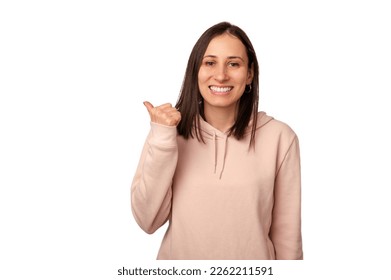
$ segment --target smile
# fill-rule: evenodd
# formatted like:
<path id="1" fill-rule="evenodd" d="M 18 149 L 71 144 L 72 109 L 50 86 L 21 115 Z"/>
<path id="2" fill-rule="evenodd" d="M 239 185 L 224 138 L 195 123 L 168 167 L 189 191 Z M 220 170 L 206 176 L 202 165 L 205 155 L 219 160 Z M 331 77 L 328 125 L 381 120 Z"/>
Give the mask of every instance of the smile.
<path id="1" fill-rule="evenodd" d="M 234 87 L 223 87 L 213 86 L 208 87 L 210 88 L 213 93 L 218 94 L 226 94 L 230 92 L 233 88 Z"/>

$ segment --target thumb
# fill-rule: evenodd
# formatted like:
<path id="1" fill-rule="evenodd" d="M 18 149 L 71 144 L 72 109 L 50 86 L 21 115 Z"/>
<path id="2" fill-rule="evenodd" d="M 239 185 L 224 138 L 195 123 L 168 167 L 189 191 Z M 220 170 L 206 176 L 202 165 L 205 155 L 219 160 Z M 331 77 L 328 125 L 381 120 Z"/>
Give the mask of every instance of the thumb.
<path id="1" fill-rule="evenodd" d="M 146 101 L 143 102 L 144 105 L 147 109 L 149 113 L 150 113 L 150 112 L 154 107 L 150 102 Z"/>

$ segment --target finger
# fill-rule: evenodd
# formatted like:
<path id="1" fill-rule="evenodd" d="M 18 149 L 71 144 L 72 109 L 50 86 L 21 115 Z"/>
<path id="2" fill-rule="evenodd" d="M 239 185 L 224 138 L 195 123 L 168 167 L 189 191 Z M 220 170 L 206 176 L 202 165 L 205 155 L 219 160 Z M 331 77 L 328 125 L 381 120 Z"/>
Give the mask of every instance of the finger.
<path id="1" fill-rule="evenodd" d="M 176 111 L 174 112 L 170 112 L 169 115 L 170 119 L 174 120 L 174 123 L 177 124 L 178 124 L 181 119 L 181 115 L 180 112 Z"/>
<path id="2" fill-rule="evenodd" d="M 163 104 L 159 106 L 155 107 L 161 109 L 172 108 L 172 104 L 170 103 L 166 103 L 164 104 Z"/>
<path id="3" fill-rule="evenodd" d="M 150 102 L 147 101 L 143 102 L 143 103 L 147 109 L 150 114 L 151 112 L 151 111 L 154 107 Z"/>
<path id="4" fill-rule="evenodd" d="M 178 111 L 176 108 L 172 107 L 168 107 L 164 108 L 158 108 L 160 109 L 159 111 L 170 114 L 175 113 L 179 112 Z"/>

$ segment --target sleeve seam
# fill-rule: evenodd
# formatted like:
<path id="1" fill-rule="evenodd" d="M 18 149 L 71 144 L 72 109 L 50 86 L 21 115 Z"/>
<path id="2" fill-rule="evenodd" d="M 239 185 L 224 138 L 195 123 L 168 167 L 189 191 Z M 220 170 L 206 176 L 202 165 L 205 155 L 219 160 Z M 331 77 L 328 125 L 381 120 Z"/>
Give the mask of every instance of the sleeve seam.
<path id="1" fill-rule="evenodd" d="M 281 163 L 278 168 L 276 173 L 276 177 L 278 177 L 278 175 L 287 157 L 287 156 L 291 149 L 293 145 L 297 140 L 297 135 L 295 135 L 292 140 L 289 146 L 289 147 L 286 152 L 282 161 L 281 162 Z"/>

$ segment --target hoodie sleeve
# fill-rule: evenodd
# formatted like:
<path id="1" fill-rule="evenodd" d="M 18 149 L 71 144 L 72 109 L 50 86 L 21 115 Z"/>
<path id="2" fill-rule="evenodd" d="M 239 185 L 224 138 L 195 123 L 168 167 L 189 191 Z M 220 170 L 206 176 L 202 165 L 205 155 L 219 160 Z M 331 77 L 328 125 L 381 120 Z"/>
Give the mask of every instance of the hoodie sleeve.
<path id="1" fill-rule="evenodd" d="M 165 126 L 155 123 L 151 123 L 151 128 L 143 148 L 140 159 L 131 187 L 131 205 L 133 215 L 136 221 L 143 230 L 149 234 L 153 233 L 166 222 L 170 214 L 171 208 L 172 188 L 172 182 L 178 158 L 177 134 L 176 127 Z"/>
<path id="2" fill-rule="evenodd" d="M 301 228 L 301 176 L 300 157 L 299 144 L 296 134 L 283 159 L 276 176 L 274 196 L 274 204 L 271 231 L 271 239 L 274 245 L 277 260 L 299 260 L 303 259 Z"/>

